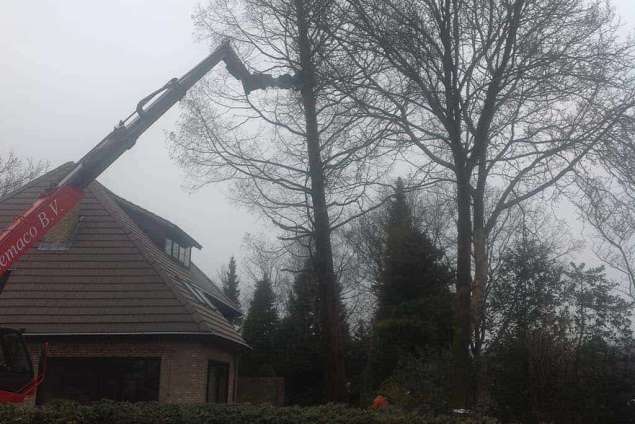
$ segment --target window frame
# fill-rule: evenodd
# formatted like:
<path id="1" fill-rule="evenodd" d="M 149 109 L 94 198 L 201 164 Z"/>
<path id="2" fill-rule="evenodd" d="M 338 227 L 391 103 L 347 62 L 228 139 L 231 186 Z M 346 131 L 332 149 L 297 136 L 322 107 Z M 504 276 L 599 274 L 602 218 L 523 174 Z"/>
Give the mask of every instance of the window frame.
<path id="1" fill-rule="evenodd" d="M 171 257 L 172 253 L 173 240 L 167 237 L 165 239 L 164 248 L 164 252 L 169 255 L 170 255 Z"/>
<path id="2" fill-rule="evenodd" d="M 213 310 L 217 310 L 216 308 L 203 290 L 196 286 L 188 282 L 183 281 L 183 283 L 196 299 L 203 305 L 208 307 Z"/>
<path id="3" fill-rule="evenodd" d="M 177 242 L 169 237 L 165 237 L 164 248 L 164 253 L 169 256 L 180 264 L 189 269 L 191 262 L 191 247 L 186 247 L 182 246 Z"/>

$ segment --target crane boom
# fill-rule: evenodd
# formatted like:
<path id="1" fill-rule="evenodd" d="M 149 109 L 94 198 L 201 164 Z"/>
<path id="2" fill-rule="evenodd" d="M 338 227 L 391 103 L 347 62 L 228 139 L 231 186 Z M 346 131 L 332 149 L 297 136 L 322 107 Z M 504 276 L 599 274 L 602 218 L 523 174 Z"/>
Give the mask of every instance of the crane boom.
<path id="1" fill-rule="evenodd" d="M 82 199 L 84 188 L 93 181 L 127 150 L 134 146 L 140 136 L 178 101 L 182 99 L 190 88 L 221 61 L 224 61 L 229 72 L 233 77 L 241 81 L 247 95 L 253 90 L 271 87 L 298 89 L 301 84 L 301 74 L 276 76 L 261 73 L 251 74 L 241 61 L 227 40 L 225 41 L 201 62 L 180 78 L 174 78 L 158 90 L 147 96 L 138 103 L 136 110 L 76 163 L 75 167 L 54 187 L 42 194 L 30 208 L 13 222 L 0 236 L 0 277 L 4 274 L 15 262 L 31 248 Z"/>

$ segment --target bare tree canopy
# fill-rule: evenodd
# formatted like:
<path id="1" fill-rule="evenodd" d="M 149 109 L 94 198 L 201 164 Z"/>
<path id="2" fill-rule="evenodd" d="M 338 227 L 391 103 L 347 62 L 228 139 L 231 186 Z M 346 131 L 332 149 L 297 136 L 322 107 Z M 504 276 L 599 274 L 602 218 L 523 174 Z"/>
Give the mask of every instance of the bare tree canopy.
<path id="1" fill-rule="evenodd" d="M 187 100 L 178 131 L 170 136 L 174 155 L 187 171 L 195 188 L 215 181 L 232 180 L 234 199 L 264 215 L 283 231 L 285 237 L 295 239 L 310 236 L 314 229 L 310 197 L 312 182 L 306 144 L 307 132 L 300 98 L 296 92 L 274 90 L 245 96 L 240 86 L 220 73 L 201 84 Z M 372 186 L 381 184 L 389 168 L 390 160 L 382 167 L 376 162 L 388 152 L 380 144 L 383 133 L 378 123 L 356 112 L 353 103 L 331 87 L 324 68 L 317 62 L 315 94 L 318 102 L 317 114 L 321 161 L 331 231 L 341 227 L 372 205 Z M 297 30 L 292 2 L 262 1 L 237 2 L 216 1 L 196 13 L 195 22 L 201 35 L 213 43 L 230 36 L 233 44 L 249 64 L 269 72 L 303 73 L 296 42 Z M 310 41 L 320 48 L 327 48 L 329 43 L 323 31 L 318 31 L 320 21 L 311 21 L 316 30 Z M 281 15 L 279 20 L 271 17 L 275 14 Z"/>
<path id="2" fill-rule="evenodd" d="M 412 146 L 425 156 L 421 165 L 435 166 L 441 176 L 455 181 L 457 209 L 457 339 L 455 346 L 457 407 L 469 404 L 470 356 L 480 352 L 478 337 L 488 267 L 487 240 L 501 215 L 507 210 L 537 195 L 546 195 L 559 184 L 567 184 L 580 166 L 592 159 L 598 145 L 627 137 L 631 127 L 625 124 L 635 102 L 633 79 L 633 44 L 618 39 L 616 19 L 606 2 L 577 0 L 536 1 L 512 0 L 493 2 L 478 0 L 347 0 L 340 9 L 348 18 L 348 24 L 339 26 L 337 33 L 341 45 L 348 53 L 349 62 L 357 66 L 359 77 L 339 86 L 370 115 L 385 122 L 401 135 L 401 144 Z M 472 254 L 474 258 L 474 276 L 472 272 Z"/>
<path id="3" fill-rule="evenodd" d="M 378 161 L 391 156 L 383 147 L 385 132 L 381 122 L 358 112 L 353 101 L 335 88 L 324 59 L 336 44 L 326 30 L 337 17 L 331 2 L 268 0 L 247 0 L 240 2 L 218 0 L 199 10 L 195 19 L 202 36 L 217 42 L 221 38 L 229 37 L 242 56 L 259 69 L 275 73 L 282 72 L 301 76 L 301 91 L 280 91 L 248 94 L 227 81 L 209 81 L 188 97 L 178 132 L 171 135 L 174 155 L 192 177 L 195 186 L 221 180 L 232 180 L 237 200 L 261 213 L 283 231 L 281 237 L 291 243 L 302 242 L 313 255 L 314 266 L 323 292 L 320 296 L 328 343 L 328 365 L 325 369 L 328 399 L 336 401 L 344 398 L 343 356 L 336 323 L 342 316 L 337 310 L 338 306 L 331 234 L 370 208 L 372 187 L 380 184 L 390 166 L 390 160 L 378 167 Z"/>
<path id="4" fill-rule="evenodd" d="M 599 204 L 589 193 L 594 181 L 587 169 L 622 162 L 632 133 L 632 111 L 635 104 L 634 44 L 618 37 L 618 26 L 610 5 L 602 1 L 580 0 L 353 0 L 310 2 L 302 0 L 216 0 L 195 15 L 200 36 L 215 41 L 228 36 L 252 66 L 274 74 L 287 73 L 303 78 L 301 92 L 280 91 L 248 94 L 219 74 L 188 98 L 179 131 L 171 136 L 175 156 L 189 172 L 195 186 L 219 180 L 233 180 L 236 199 L 268 217 L 291 242 L 302 241 L 316 256 L 318 274 L 323 282 L 335 280 L 331 233 L 372 208 L 373 187 L 382 185 L 396 154 L 412 167 L 423 184 L 441 183 L 444 201 L 454 201 L 456 228 L 454 253 L 457 272 L 454 406 L 470 406 L 478 389 L 472 358 L 483 350 L 485 300 L 496 240 L 509 236 L 509 221 L 517 219 L 525 202 L 540 196 L 546 200 L 575 181 L 587 202 Z M 596 206 L 588 221 L 602 224 L 613 256 L 609 261 L 630 275 L 630 240 L 614 240 L 620 221 L 611 224 Z M 617 193 L 612 213 L 624 196 Z"/>
<path id="5" fill-rule="evenodd" d="M 48 164 L 44 162 L 37 162 L 30 159 L 21 159 L 12 152 L 8 152 L 4 156 L 0 156 L 0 198 L 1 198 L 12 192 L 43 173 L 47 169 Z"/>
<path id="6" fill-rule="evenodd" d="M 568 190 L 569 197 L 578 208 L 582 219 L 591 226 L 595 239 L 593 250 L 597 257 L 609 266 L 620 273 L 627 281 L 629 295 L 634 298 L 635 279 L 635 181 L 633 171 L 635 167 L 635 145 L 632 138 L 626 137 L 619 140 L 611 140 L 595 149 L 595 158 L 603 165 L 600 169 L 587 167 L 577 170 L 574 188 Z M 632 121 L 627 123 L 632 126 Z"/>

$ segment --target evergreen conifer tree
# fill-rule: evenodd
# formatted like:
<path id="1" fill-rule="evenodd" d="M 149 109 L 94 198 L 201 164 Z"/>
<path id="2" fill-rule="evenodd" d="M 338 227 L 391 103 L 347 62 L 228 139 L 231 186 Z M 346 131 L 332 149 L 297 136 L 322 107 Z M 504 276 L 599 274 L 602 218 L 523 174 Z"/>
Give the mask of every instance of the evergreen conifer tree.
<path id="1" fill-rule="evenodd" d="M 239 281 L 236 270 L 236 262 L 234 257 L 232 256 L 229 262 L 227 272 L 223 275 L 222 280 L 222 285 L 223 293 L 232 301 L 236 304 L 236 306 L 240 307 L 240 303 L 239 298 L 240 294 L 239 285 Z"/>
<path id="2" fill-rule="evenodd" d="M 253 376 L 269 376 L 274 373 L 278 350 L 276 342 L 279 325 L 279 317 L 275 305 L 275 295 L 272 288 L 272 283 L 266 274 L 262 279 L 257 282 L 253 298 L 251 302 L 245 319 L 243 323 L 242 334 L 246 342 L 252 347 L 252 351 L 245 354 L 239 368 L 240 372 L 244 375 Z"/>
<path id="3" fill-rule="evenodd" d="M 288 402 L 292 404 L 308 405 L 318 403 L 322 400 L 323 368 L 324 357 L 320 315 L 319 290 L 318 280 L 308 264 L 307 268 L 297 274 L 288 298 L 287 311 L 287 316 L 283 319 L 281 339 L 285 347 L 283 356 L 285 384 L 287 388 Z"/>
<path id="4" fill-rule="evenodd" d="M 417 225 L 408 202 L 403 183 L 399 178 L 396 185 L 394 197 L 387 209 L 387 215 L 384 227 L 384 243 L 380 269 L 375 286 L 375 290 L 378 302 L 375 316 L 368 373 L 370 388 L 375 389 L 391 375 L 400 361 L 405 358 L 415 358 L 431 354 L 435 355 L 450 347 L 452 338 L 453 310 L 451 294 L 449 288 L 455 278 L 452 269 L 444 262 L 443 254 Z"/>
<path id="5" fill-rule="evenodd" d="M 325 359 L 324 344 L 324 332 L 322 327 L 319 283 L 311 261 L 307 260 L 303 269 L 296 274 L 287 302 L 287 314 L 282 321 L 280 337 L 280 345 L 285 347 L 280 357 L 282 362 L 280 368 L 284 370 L 285 384 L 287 388 L 288 403 L 292 404 L 309 405 L 323 402 L 326 396 L 324 374 L 322 365 Z M 338 285 L 338 303 L 341 315 L 345 313 L 345 308 L 340 298 L 340 290 Z M 348 328 L 344 327 L 343 341 L 348 342 Z"/>

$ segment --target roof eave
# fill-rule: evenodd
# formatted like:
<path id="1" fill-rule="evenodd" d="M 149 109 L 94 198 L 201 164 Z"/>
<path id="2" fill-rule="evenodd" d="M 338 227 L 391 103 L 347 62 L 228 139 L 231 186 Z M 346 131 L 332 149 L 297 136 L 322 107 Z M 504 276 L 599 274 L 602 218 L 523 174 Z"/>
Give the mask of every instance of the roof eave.
<path id="1" fill-rule="evenodd" d="M 93 332 L 75 332 L 71 333 L 61 332 L 26 332 L 22 335 L 27 338 L 32 337 L 121 337 L 134 337 L 157 336 L 197 336 L 208 337 L 228 343 L 245 350 L 252 350 L 250 345 L 209 332 L 182 332 L 172 331 L 170 332 L 109 332 L 105 333 Z"/>

